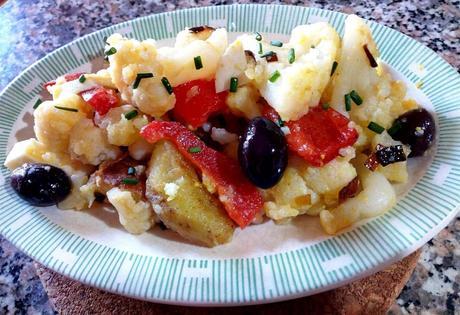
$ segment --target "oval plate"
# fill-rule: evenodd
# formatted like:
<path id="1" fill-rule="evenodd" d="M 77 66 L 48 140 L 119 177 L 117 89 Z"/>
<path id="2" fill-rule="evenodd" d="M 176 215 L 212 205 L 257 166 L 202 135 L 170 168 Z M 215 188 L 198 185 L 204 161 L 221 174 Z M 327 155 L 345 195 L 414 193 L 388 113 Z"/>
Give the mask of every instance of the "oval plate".
<path id="1" fill-rule="evenodd" d="M 162 231 L 157 227 L 138 237 L 123 231 L 114 212 L 98 209 L 83 212 L 58 210 L 54 207 L 36 209 L 19 199 L 9 186 L 9 170 L 1 168 L 0 213 L 0 232 L 16 246 L 45 266 L 69 277 L 95 287 L 136 298 L 163 303 L 193 305 L 233 305 L 265 303 L 309 295 L 334 288 L 373 273 L 408 255 L 438 233 L 455 216 L 460 200 L 460 88 L 460 75 L 435 53 L 407 36 L 373 22 L 368 22 L 372 30 L 383 60 L 413 84 L 423 79 L 422 91 L 428 98 L 438 117 L 439 134 L 437 151 L 424 165 L 422 172 L 412 177 L 419 179 L 391 211 L 333 237 L 324 235 L 316 218 L 303 217 L 287 225 L 277 226 L 270 222 L 242 230 L 237 230 L 231 243 L 211 249 L 195 246 L 179 238 L 171 231 Z M 118 32 L 137 39 L 156 38 L 160 43 L 171 42 L 176 33 L 188 26 L 207 25 L 225 27 L 231 32 L 262 32 L 284 40 L 296 25 L 328 20 L 342 36 L 346 15 L 324 10 L 293 6 L 235 5 L 186 10 L 149 16 L 110 27 L 83 37 L 55 51 L 31 66 L 14 80 L 0 95 L 0 163 L 4 162 L 7 152 L 15 142 L 33 136 L 32 106 L 40 96 L 43 83 L 69 72 L 96 70 L 103 50 L 105 36 Z M 420 63 L 425 68 L 413 68 Z"/>

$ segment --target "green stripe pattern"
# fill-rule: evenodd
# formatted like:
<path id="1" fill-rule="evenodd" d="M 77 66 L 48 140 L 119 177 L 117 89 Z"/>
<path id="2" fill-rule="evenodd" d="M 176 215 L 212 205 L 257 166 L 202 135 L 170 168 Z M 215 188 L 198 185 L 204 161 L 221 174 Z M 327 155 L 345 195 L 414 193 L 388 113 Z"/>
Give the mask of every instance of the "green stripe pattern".
<path id="1" fill-rule="evenodd" d="M 178 304 L 223 305 L 257 303 L 284 299 L 311 294 L 332 288 L 380 269 L 414 250 L 432 237 L 453 218 L 460 203 L 460 109 L 460 78 L 457 72 L 431 50 L 402 34 L 386 27 L 369 22 L 383 59 L 415 84 L 421 79 L 408 69 L 412 63 L 423 64 L 426 70 L 422 90 L 433 103 L 439 124 L 438 152 L 423 177 L 391 211 L 340 235 L 298 249 L 272 253 L 263 256 L 214 259 L 187 259 L 172 257 L 140 255 L 93 242 L 66 230 L 49 220 L 37 209 L 30 206 L 16 196 L 9 186 L 9 171 L 3 167 L 0 171 L 4 183 L 0 191 L 0 232 L 15 245 L 41 263 L 67 276 L 102 289 L 147 300 Z M 177 32 L 188 26 L 221 24 L 232 31 L 288 34 L 297 25 L 320 20 L 329 21 L 342 35 L 346 16 L 340 13 L 313 8 L 269 5 L 234 5 L 195 9 L 165 13 L 144 17 L 107 28 L 84 37 L 55 51 L 30 67 L 10 84 L 0 96 L 0 163 L 4 162 L 13 124 L 22 117 L 22 111 L 32 108 L 43 83 L 83 65 L 103 52 L 103 37 L 117 31 L 138 39 L 155 38 L 160 40 L 174 37 Z"/>

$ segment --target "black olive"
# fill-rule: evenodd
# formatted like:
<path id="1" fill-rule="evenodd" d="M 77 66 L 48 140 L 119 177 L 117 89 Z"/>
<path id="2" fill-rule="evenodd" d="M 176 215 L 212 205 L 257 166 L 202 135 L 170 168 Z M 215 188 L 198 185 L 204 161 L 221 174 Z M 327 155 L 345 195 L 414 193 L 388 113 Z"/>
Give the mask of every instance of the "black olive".
<path id="1" fill-rule="evenodd" d="M 435 140 L 436 130 L 434 118 L 426 109 L 420 108 L 405 113 L 399 117 L 394 121 L 392 126 L 388 131 L 392 138 L 410 146 L 411 152 L 408 157 L 422 156 L 431 146 Z"/>
<path id="2" fill-rule="evenodd" d="M 32 163 L 30 164 L 25 164 L 15 169 L 11 176 L 11 186 L 22 199 L 35 206 L 51 206 L 65 199 L 69 194 L 71 190 L 71 181 L 65 172 L 61 169 L 50 165 Z"/>
<path id="3" fill-rule="evenodd" d="M 262 117 L 256 117 L 250 121 L 240 138 L 238 152 L 238 156 L 241 167 L 248 178 L 257 186 L 264 189 L 270 188 L 280 181 L 287 165 L 288 154 L 286 141 L 283 133 L 279 126 L 267 119 Z"/>

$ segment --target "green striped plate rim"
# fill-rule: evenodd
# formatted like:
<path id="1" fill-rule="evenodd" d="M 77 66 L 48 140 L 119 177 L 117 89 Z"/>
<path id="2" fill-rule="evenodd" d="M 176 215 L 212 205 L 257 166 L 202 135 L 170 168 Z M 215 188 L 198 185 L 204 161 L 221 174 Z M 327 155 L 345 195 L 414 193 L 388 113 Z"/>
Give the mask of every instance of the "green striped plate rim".
<path id="1" fill-rule="evenodd" d="M 425 68 L 421 90 L 431 100 L 439 122 L 439 136 L 437 153 L 421 179 L 398 203 L 394 209 L 347 232 L 294 250 L 286 250 L 259 256 L 226 257 L 211 259 L 190 259 L 161 255 L 142 255 L 97 243 L 67 230 L 50 220 L 37 208 L 32 207 L 17 197 L 9 186 L 9 170 L 1 168 L 0 213 L 0 232 L 15 245 L 42 264 L 60 273 L 89 285 L 113 292 L 141 299 L 166 303 L 192 305 L 218 305 L 253 304 L 299 297 L 331 289 L 375 272 L 411 253 L 439 232 L 456 215 L 460 199 L 460 78 L 457 72 L 434 52 L 416 41 L 396 31 L 373 22 L 368 22 L 385 61 L 415 84 L 421 79 L 421 74 L 410 69 L 412 64 L 423 64 Z M 0 161 L 2 165 L 6 156 L 8 140 L 13 136 L 11 131 L 15 122 L 21 118 L 25 108 L 30 109 L 40 93 L 42 84 L 85 64 L 95 57 L 103 54 L 103 37 L 117 31 L 138 39 L 155 38 L 160 40 L 170 38 L 185 27 L 205 24 L 224 27 L 233 32 L 263 32 L 288 35 L 296 25 L 322 20 L 329 21 L 342 35 L 346 14 L 313 8 L 271 5 L 235 5 L 209 7 L 157 14 L 118 24 L 83 37 L 57 50 L 34 64 L 16 78 L 0 95 Z"/>

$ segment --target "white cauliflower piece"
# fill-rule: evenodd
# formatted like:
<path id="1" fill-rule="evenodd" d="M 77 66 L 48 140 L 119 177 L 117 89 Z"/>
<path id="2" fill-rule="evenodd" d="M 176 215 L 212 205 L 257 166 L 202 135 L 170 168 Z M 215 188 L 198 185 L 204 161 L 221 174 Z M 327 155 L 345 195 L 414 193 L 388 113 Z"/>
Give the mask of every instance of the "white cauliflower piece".
<path id="1" fill-rule="evenodd" d="M 125 114 L 130 112 L 136 108 L 130 105 L 124 105 L 122 106 L 110 109 L 108 113 L 102 117 L 98 117 L 97 124 L 98 126 L 107 130 L 108 143 L 119 146 L 128 146 L 139 140 L 141 138 L 139 132 L 142 127 L 149 123 L 146 115 L 139 115 L 130 120 L 126 119 Z"/>
<path id="2" fill-rule="evenodd" d="M 67 152 L 72 128 L 81 120 L 87 118 L 88 109 L 88 105 L 84 102 L 80 96 L 73 94 L 67 94 L 54 101 L 47 101 L 42 103 L 34 112 L 34 130 L 37 138 L 40 142 L 54 151 Z M 54 106 L 58 106 L 76 109 L 79 111 L 77 112 L 59 109 Z"/>
<path id="3" fill-rule="evenodd" d="M 130 156 L 134 159 L 139 161 L 148 158 L 151 154 L 153 150 L 154 146 L 154 144 L 148 143 L 144 138 L 140 137 L 137 141 L 128 146 L 128 151 Z"/>
<path id="4" fill-rule="evenodd" d="M 238 85 L 242 85 L 249 80 L 245 74 L 248 65 L 245 54 L 243 45 L 240 39 L 236 39 L 235 41 L 228 46 L 221 58 L 215 77 L 215 82 L 216 92 L 221 92 L 229 89 L 230 83 L 231 78 L 238 78 Z"/>
<path id="5" fill-rule="evenodd" d="M 141 42 L 136 40 L 123 38 L 120 34 L 115 34 L 106 39 L 110 47 L 116 48 L 116 53 L 109 56 L 110 65 L 108 70 L 116 87 L 121 93 L 122 100 L 137 107 L 143 112 L 158 118 L 174 107 L 175 102 L 175 98 L 174 94 L 169 94 L 161 81 L 163 76 L 169 77 L 165 72 L 161 62 L 158 57 L 155 41 L 150 39 Z M 134 90 L 133 85 L 139 73 L 153 73 L 153 78 L 145 78 L 141 80 L 138 87 Z"/>
<path id="6" fill-rule="evenodd" d="M 407 104 L 404 100 L 406 92 L 404 84 L 399 81 L 394 81 L 384 65 L 380 62 L 378 49 L 373 39 L 369 26 L 360 18 L 355 15 L 350 15 L 345 22 L 345 31 L 342 43 L 341 55 L 338 59 L 338 65 L 325 99 L 334 109 L 351 118 L 365 128 L 371 120 L 386 128 L 390 126 L 393 120 L 408 109 Z M 350 112 L 345 111 L 344 96 L 352 91 L 356 91 L 364 102 L 359 106 L 352 105 Z M 378 64 L 377 68 L 372 68 L 364 49 L 365 44 Z"/>
<path id="7" fill-rule="evenodd" d="M 146 201 L 136 201 L 133 197 L 132 193 L 128 191 L 124 191 L 117 188 L 112 188 L 106 194 L 109 201 L 115 208 L 118 213 L 120 222 L 129 233 L 136 234 L 141 234 L 150 229 L 155 224 L 154 215 L 150 203 Z"/>
<path id="8" fill-rule="evenodd" d="M 260 99 L 260 95 L 256 87 L 250 84 L 243 86 L 239 87 L 236 92 L 228 93 L 227 97 L 226 102 L 231 112 L 236 115 L 251 119 L 261 115 L 261 110 L 260 105 L 256 102 Z"/>
<path id="9" fill-rule="evenodd" d="M 206 39 L 202 39 L 194 35 L 183 34 L 191 32 L 187 29 L 181 32 L 177 35 L 179 39 L 176 43 L 175 47 L 162 47 L 158 49 L 158 60 L 164 68 L 164 74 L 169 80 L 172 86 L 176 86 L 189 81 L 200 79 L 212 79 L 215 75 L 222 55 L 227 45 L 227 31 L 223 28 L 214 30 Z M 194 58 L 200 56 L 203 67 L 197 70 L 195 66 Z M 183 37 L 187 37 L 187 40 L 182 40 Z"/>
<path id="10" fill-rule="evenodd" d="M 69 150 L 72 157 L 86 164 L 97 165 L 106 160 L 113 160 L 120 156 L 121 152 L 119 148 L 109 143 L 107 137 L 106 131 L 100 128 L 96 127 L 90 119 L 81 119 L 74 127 L 71 131 L 69 142 Z"/>
<path id="11" fill-rule="evenodd" d="M 286 121 L 298 119 L 308 112 L 309 107 L 317 106 L 322 94 L 330 79 L 330 72 L 340 46 L 340 38 L 334 29 L 329 24 L 321 22 L 313 24 L 297 26 L 292 32 L 290 41 L 281 48 L 264 46 L 264 52 L 270 50 L 276 52 L 279 61 L 266 63 L 265 70 L 261 74 L 264 78 L 255 81 L 262 95 L 270 105 L 278 112 L 282 119 Z M 258 64 L 262 64 L 258 55 L 258 42 L 252 37 L 247 36 L 243 40 L 251 43 L 244 44 L 255 54 Z M 291 65 L 288 60 L 288 52 L 292 47 L 295 52 L 295 60 Z M 280 76 L 273 82 L 269 80 L 277 70 Z"/>

